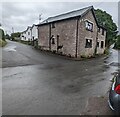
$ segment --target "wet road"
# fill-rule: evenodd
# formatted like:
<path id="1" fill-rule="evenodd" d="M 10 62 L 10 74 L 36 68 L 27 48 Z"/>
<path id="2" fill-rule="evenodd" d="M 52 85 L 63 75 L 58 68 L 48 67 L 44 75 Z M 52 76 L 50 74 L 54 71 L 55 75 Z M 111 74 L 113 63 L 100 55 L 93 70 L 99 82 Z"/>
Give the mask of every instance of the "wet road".
<path id="1" fill-rule="evenodd" d="M 75 61 L 66 59 L 66 58 L 51 54 L 46 52 L 42 52 L 31 47 L 26 45 L 14 42 L 8 41 L 8 45 L 2 49 L 3 55 L 3 66 L 2 89 L 2 97 L 3 115 L 42 115 L 46 114 L 53 115 L 72 115 L 76 114 L 77 115 L 84 111 L 88 98 L 96 96 L 102 96 L 106 95 L 109 89 L 110 84 L 110 80 L 113 76 L 112 77 L 111 73 L 118 69 L 115 65 L 108 65 L 118 60 L 113 55 L 117 56 L 118 52 L 116 51 L 113 52 L 108 59 L 104 60 L 104 57 L 96 58 L 91 59 L 82 61 Z"/>

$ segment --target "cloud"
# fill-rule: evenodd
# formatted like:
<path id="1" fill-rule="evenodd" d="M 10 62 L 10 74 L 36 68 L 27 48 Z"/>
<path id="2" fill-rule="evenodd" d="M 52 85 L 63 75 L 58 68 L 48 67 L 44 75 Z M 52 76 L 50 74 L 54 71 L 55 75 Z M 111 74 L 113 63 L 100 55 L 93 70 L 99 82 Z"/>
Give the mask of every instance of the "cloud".
<path id="1" fill-rule="evenodd" d="M 118 13 L 117 2 L 112 2 L 114 3 L 108 2 L 58 2 L 23 2 L 11 2 L 13 3 L 8 2 L 4 2 L 3 4 L 2 2 L 2 21 L 4 29 L 8 31 L 9 32 L 11 32 L 12 27 L 14 27 L 15 31 L 24 31 L 27 27 L 28 25 L 32 25 L 34 23 L 38 23 L 39 21 L 39 14 L 43 13 L 42 14 L 42 20 L 46 19 L 48 17 L 57 15 L 63 13 L 73 10 L 92 5 L 96 8 L 98 8 L 106 11 L 112 15 L 115 22 L 118 23 L 117 18 L 118 20 Z"/>

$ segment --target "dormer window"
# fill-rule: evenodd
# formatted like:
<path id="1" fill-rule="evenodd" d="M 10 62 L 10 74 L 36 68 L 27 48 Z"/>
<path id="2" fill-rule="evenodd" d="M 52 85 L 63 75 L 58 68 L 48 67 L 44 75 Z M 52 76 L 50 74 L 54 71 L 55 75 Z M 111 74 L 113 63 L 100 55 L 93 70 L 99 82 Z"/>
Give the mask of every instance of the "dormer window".
<path id="1" fill-rule="evenodd" d="M 93 23 L 89 22 L 87 19 L 85 22 L 86 29 L 90 31 L 93 31 Z"/>

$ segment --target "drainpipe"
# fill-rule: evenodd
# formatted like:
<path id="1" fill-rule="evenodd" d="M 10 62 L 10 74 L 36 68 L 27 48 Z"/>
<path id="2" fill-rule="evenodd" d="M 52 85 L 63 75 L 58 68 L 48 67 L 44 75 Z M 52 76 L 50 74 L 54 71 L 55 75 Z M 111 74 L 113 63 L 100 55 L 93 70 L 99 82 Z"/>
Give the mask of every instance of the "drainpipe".
<path id="1" fill-rule="evenodd" d="M 40 45 L 39 41 L 40 43 L 40 35 L 39 30 L 39 26 L 37 26 L 37 31 L 38 39 L 37 46 L 35 41 L 35 47 L 36 45 L 38 49 L 38 45 Z"/>
<path id="2" fill-rule="evenodd" d="M 51 50 L 51 24 L 49 24 L 49 50 Z"/>
<path id="3" fill-rule="evenodd" d="M 77 59 L 78 47 L 78 27 L 79 23 L 78 25 L 79 21 L 79 17 L 77 17 L 77 21 L 76 30 L 76 52 L 75 56 Z"/>
<path id="4" fill-rule="evenodd" d="M 98 36 L 98 28 L 97 26 L 97 31 L 96 40 L 96 44 L 95 48 L 94 57 L 97 53 L 97 48 Z"/>
<path id="5" fill-rule="evenodd" d="M 31 29 L 31 46 L 32 44 L 32 27 Z"/>

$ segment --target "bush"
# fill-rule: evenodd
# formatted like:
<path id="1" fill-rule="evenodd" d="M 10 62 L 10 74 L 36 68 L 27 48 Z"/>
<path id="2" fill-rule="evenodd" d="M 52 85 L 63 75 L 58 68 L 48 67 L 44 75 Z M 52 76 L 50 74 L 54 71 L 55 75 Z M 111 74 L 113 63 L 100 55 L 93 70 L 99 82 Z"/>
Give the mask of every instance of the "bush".
<path id="1" fill-rule="evenodd" d="M 110 53 L 108 48 L 105 48 L 104 54 L 107 55 Z"/>
<path id="2" fill-rule="evenodd" d="M 114 46 L 115 49 L 120 49 L 120 34 L 119 36 L 118 34 L 117 39 Z"/>
<path id="3" fill-rule="evenodd" d="M 0 47 L 4 47 L 7 43 L 7 42 L 1 39 L 0 40 Z"/>
<path id="4" fill-rule="evenodd" d="M 5 41 L 5 37 L 3 29 L 0 29 L 0 39 L 3 39 L 1 40 Z"/>

